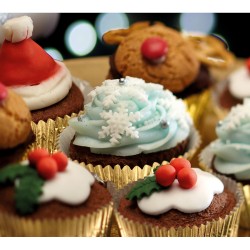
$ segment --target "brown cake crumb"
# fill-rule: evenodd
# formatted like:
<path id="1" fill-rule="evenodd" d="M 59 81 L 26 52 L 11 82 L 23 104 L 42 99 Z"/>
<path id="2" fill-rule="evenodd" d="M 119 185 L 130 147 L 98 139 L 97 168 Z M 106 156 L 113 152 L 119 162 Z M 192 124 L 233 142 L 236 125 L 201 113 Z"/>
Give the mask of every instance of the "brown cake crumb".
<path id="1" fill-rule="evenodd" d="M 242 104 L 243 101 L 239 99 L 238 99 L 233 96 L 232 95 L 229 90 L 228 84 L 230 83 L 227 80 L 226 87 L 222 93 L 221 94 L 219 98 L 219 102 L 222 107 L 226 109 L 230 109 L 234 106 L 238 104 Z"/>
<path id="2" fill-rule="evenodd" d="M 30 219 L 40 219 L 47 218 L 47 219 L 51 218 L 58 219 L 56 218 L 78 217 L 93 212 L 102 207 L 109 204 L 111 200 L 111 196 L 107 189 L 99 183 L 95 182 L 91 187 L 91 192 L 88 199 L 82 204 L 77 206 L 73 206 L 59 202 L 60 201 L 53 201 L 42 204 L 39 204 L 38 208 L 33 214 L 26 216 Z M 17 215 L 15 208 L 14 199 L 14 187 L 0 187 L 0 212 L 3 212 L 11 214 Z"/>
<path id="3" fill-rule="evenodd" d="M 177 228 L 180 226 L 182 227 L 189 226 L 191 227 L 195 225 L 198 226 L 204 224 L 209 221 L 216 220 L 221 217 L 222 218 L 229 214 L 236 204 L 236 200 L 233 193 L 226 189 L 225 189 L 223 193 L 214 196 L 214 198 L 210 206 L 206 209 L 200 212 L 196 213 L 183 213 L 177 210 L 173 209 L 161 215 L 157 216 L 152 216 L 144 214 L 137 206 L 136 202 L 132 202 L 123 198 L 119 206 L 118 210 L 124 217 L 129 219 L 135 222 L 152 224 L 154 226 L 164 227 L 168 229 L 172 227 Z"/>
<path id="4" fill-rule="evenodd" d="M 145 154 L 142 153 L 137 155 L 129 156 L 120 156 L 100 154 L 95 154 L 90 152 L 90 148 L 86 147 L 77 146 L 73 144 L 73 139 L 70 144 L 69 157 L 74 160 L 78 160 L 80 162 L 90 163 L 94 165 L 100 165 L 104 166 L 109 165 L 113 167 L 118 164 L 121 166 L 129 165 L 132 169 L 135 166 L 143 167 L 145 164 L 151 165 L 155 162 L 161 163 L 164 161 L 170 161 L 174 157 L 178 157 L 179 155 L 183 155 L 186 151 L 189 139 L 187 139 L 178 144 L 173 148 L 163 151 L 153 153 Z"/>
<path id="5" fill-rule="evenodd" d="M 84 103 L 84 99 L 83 95 L 78 87 L 74 84 L 72 84 L 72 86 L 67 96 L 59 102 L 48 107 L 42 109 L 36 110 L 31 112 L 32 116 L 32 120 L 36 123 L 40 120 L 46 121 L 50 118 L 55 120 L 58 117 L 64 117 L 65 115 L 69 115 L 73 113 L 79 113 L 83 108 Z"/>

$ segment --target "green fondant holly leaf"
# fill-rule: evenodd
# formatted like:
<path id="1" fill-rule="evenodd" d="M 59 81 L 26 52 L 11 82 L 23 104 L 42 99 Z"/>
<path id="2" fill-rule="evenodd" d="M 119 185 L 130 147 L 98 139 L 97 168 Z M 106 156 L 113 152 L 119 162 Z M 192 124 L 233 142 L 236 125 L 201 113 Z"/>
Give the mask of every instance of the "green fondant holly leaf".
<path id="1" fill-rule="evenodd" d="M 150 177 L 146 177 L 143 181 L 137 183 L 130 191 L 127 195 L 126 198 L 130 200 L 133 200 L 134 198 L 141 199 L 145 196 L 147 196 L 151 195 L 152 192 L 161 190 L 166 188 L 159 185 L 156 181 L 155 176 L 148 176 Z"/>
<path id="2" fill-rule="evenodd" d="M 36 170 L 31 168 L 27 165 L 23 165 L 16 163 L 18 164 L 11 164 L 0 170 L 0 185 L 3 184 L 5 184 L 9 182 L 13 183 L 16 180 L 14 179 L 20 178 L 23 176 L 28 175 L 34 173 L 36 173 Z"/>
<path id="3" fill-rule="evenodd" d="M 33 212 L 34 211 L 38 201 L 39 196 L 42 194 L 42 187 L 44 183 L 44 180 L 36 173 L 34 174 L 25 176 L 18 180 L 18 182 L 15 188 L 15 199 L 17 212 L 22 215 L 25 215 Z"/>
<path id="4" fill-rule="evenodd" d="M 0 185 L 10 183 L 14 183 L 15 187 L 15 200 L 17 212 L 22 215 L 28 214 L 33 212 L 38 201 L 38 199 L 42 192 L 42 188 L 44 181 L 37 173 L 36 169 L 32 168 L 28 165 L 15 164 L 11 164 L 0 170 Z"/>

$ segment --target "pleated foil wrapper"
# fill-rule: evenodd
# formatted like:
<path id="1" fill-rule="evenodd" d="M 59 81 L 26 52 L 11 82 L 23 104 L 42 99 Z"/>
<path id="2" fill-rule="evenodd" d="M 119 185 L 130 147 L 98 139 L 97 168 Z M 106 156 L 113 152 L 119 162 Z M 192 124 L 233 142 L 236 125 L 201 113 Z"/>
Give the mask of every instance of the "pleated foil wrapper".
<path id="1" fill-rule="evenodd" d="M 15 215 L 11 215 L 7 213 L 0 212 L 0 236 L 11 237 L 57 237 L 57 236 L 64 237 L 101 237 L 109 235 L 111 218 L 112 218 L 113 206 L 113 202 L 110 203 L 95 211 L 86 215 L 83 215 L 78 217 L 74 216 L 63 219 L 49 219 L 45 218 L 41 219 L 29 219 L 28 215 L 27 217 L 22 217 Z"/>
<path id="2" fill-rule="evenodd" d="M 121 167 L 120 165 L 111 166 L 109 165 L 105 166 L 99 165 L 93 165 L 89 163 L 83 163 L 86 168 L 90 171 L 98 175 L 102 180 L 107 181 L 111 181 L 115 184 L 117 188 L 121 188 L 127 184 L 131 182 L 135 181 L 151 174 L 156 167 L 162 164 L 166 164 L 168 162 L 164 160 L 161 164 L 156 162 L 151 165 L 144 165 L 142 168 L 138 166 L 125 166 Z M 58 137 L 57 144 L 57 150 L 63 152 L 69 156 L 69 149 L 70 143 L 74 136 L 75 132 L 71 127 L 67 127 Z M 199 132 L 192 126 L 187 152 L 182 156 L 190 160 L 191 160 L 194 155 L 198 149 L 201 143 Z"/>
<path id="3" fill-rule="evenodd" d="M 240 214 L 243 202 L 243 196 L 241 186 L 231 179 L 220 175 L 216 175 L 223 182 L 225 187 L 235 194 L 236 202 L 235 206 L 230 213 L 223 218 L 220 218 L 216 220 L 206 221 L 208 223 L 197 226 L 193 226 L 191 227 L 187 226 L 175 228 L 174 227 L 168 228 L 161 227 L 150 224 L 146 222 L 142 223 L 134 221 L 124 217 L 118 210 L 119 202 L 121 198 L 125 196 L 129 192 L 136 182 L 131 183 L 122 189 L 117 190 L 114 185 L 108 185 L 109 190 L 113 197 L 114 205 L 114 213 L 116 221 L 118 226 L 119 234 L 123 237 L 236 237 L 238 233 Z"/>
<path id="4" fill-rule="evenodd" d="M 201 93 L 190 95 L 189 97 L 185 98 L 184 99 L 185 104 L 186 102 L 187 110 L 192 118 L 195 126 L 197 128 L 199 128 L 201 119 L 205 112 L 206 108 L 206 107 L 209 103 L 211 99 L 211 89 L 208 89 L 201 92 Z"/>
<path id="5" fill-rule="evenodd" d="M 35 148 L 44 148 L 48 149 L 49 152 L 52 153 L 56 150 L 56 139 L 58 135 L 62 132 L 64 128 L 68 126 L 68 121 L 72 118 L 82 114 L 83 110 L 78 113 L 73 113 L 70 115 L 66 115 L 63 117 L 58 117 L 54 120 L 55 119 L 49 119 L 46 121 L 42 121 L 42 120 L 37 123 L 31 122 L 31 127 L 34 134 L 36 138 L 35 141 L 28 146 L 26 151 L 22 158 L 22 160 L 28 159 L 27 158 L 27 153 Z M 75 85 L 76 84 L 84 95 L 84 104 L 85 104 L 89 101 L 89 97 L 88 94 L 93 88 L 89 83 L 80 79 L 73 77 L 72 79 Z"/>
<path id="6" fill-rule="evenodd" d="M 246 229 L 250 229 L 250 186 L 249 184 L 245 185 L 242 185 L 241 183 L 243 192 L 244 200 L 241 212 L 240 219 L 240 227 Z M 207 147 L 203 149 L 199 156 L 199 163 L 200 167 L 206 171 L 212 172 L 212 164 L 214 156 L 214 155 L 211 150 L 209 144 Z"/>

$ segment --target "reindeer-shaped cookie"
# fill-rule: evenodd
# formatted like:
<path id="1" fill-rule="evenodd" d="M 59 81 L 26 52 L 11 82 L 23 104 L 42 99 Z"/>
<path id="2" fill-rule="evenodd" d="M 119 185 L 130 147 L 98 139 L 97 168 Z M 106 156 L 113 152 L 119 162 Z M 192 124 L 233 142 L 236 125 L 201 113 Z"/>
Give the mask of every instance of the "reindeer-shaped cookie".
<path id="1" fill-rule="evenodd" d="M 194 82 L 199 76 L 201 65 L 205 66 L 226 67 L 233 62 L 233 55 L 227 51 L 223 43 L 219 40 L 210 36 L 197 36 L 185 35 L 175 30 L 165 26 L 163 23 L 157 22 L 151 25 L 148 21 L 144 22 L 139 22 L 132 25 L 127 29 L 112 30 L 104 34 L 103 39 L 107 44 L 114 45 L 118 45 L 116 52 L 111 58 L 110 63 L 111 68 L 109 73 L 108 78 L 116 78 L 130 76 L 142 78 L 147 82 L 153 82 L 162 84 L 165 88 L 170 90 L 175 93 L 179 93 L 183 91 Z"/>

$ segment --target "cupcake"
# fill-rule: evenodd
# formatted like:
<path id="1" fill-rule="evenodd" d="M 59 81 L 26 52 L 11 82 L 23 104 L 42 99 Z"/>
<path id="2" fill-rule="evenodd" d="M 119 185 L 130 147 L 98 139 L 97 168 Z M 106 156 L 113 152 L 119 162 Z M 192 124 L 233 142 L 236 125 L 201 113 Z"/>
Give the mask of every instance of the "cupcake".
<path id="1" fill-rule="evenodd" d="M 67 154 L 74 160 L 88 164 L 91 171 L 97 165 L 96 171 L 105 171 L 100 176 L 105 180 L 115 180 L 112 178 L 118 178 L 119 185 L 124 182 L 128 182 L 139 177 L 138 171 L 142 171 L 143 175 L 149 174 L 154 164 L 169 160 L 180 155 L 184 155 L 191 158 L 199 145 L 199 137 L 198 133 L 194 128 L 190 117 L 182 100 L 177 98 L 168 90 L 164 91 L 162 85 L 151 83 L 146 84 L 144 80 L 130 77 L 111 80 L 104 81 L 102 85 L 97 87 L 90 93 L 91 101 L 85 105 L 85 113 L 77 117 L 69 120 L 69 127 L 59 136 L 59 149 L 63 151 Z M 119 171 L 118 176 L 112 172 Z M 132 171 L 136 166 L 136 171 Z M 148 171 L 143 171 L 145 167 Z"/>
<path id="2" fill-rule="evenodd" d="M 201 152 L 200 159 L 200 163 L 202 167 L 233 178 L 235 180 L 243 184 L 243 189 L 245 197 L 245 203 L 242 210 L 240 225 L 246 228 L 250 228 L 250 198 L 249 194 L 250 184 L 250 168 L 249 164 L 250 160 L 249 155 L 249 142 L 250 137 L 248 128 L 250 125 L 250 99 L 245 99 L 243 103 L 234 106 L 224 120 L 219 122 L 216 128 L 217 139 L 210 144 Z"/>
<path id="3" fill-rule="evenodd" d="M 240 65 L 234 71 L 229 74 L 226 80 L 225 80 L 220 88 L 216 89 L 217 93 L 215 93 L 216 97 L 216 100 L 220 108 L 221 108 L 228 112 L 232 107 L 238 104 L 242 104 L 244 98 L 250 97 L 250 90 L 249 86 L 250 80 L 249 72 L 250 68 L 250 60 L 248 59 L 243 61 L 245 62 L 244 63 Z"/>
<path id="4" fill-rule="evenodd" d="M 209 71 L 209 66 L 224 67 L 228 61 L 232 62 L 232 57 L 230 53 L 226 51 L 223 44 L 216 38 L 207 39 L 207 37 L 184 36 L 181 33 L 158 22 L 151 25 L 149 22 L 140 22 L 132 25 L 127 29 L 108 31 L 103 37 L 104 42 L 108 44 L 117 45 L 116 51 L 110 58 L 110 70 L 107 79 L 119 78 L 127 76 L 142 78 L 147 82 L 153 82 L 161 84 L 167 89 L 171 91 L 178 97 L 185 98 L 190 112 L 194 119 L 195 124 L 198 125 L 200 117 L 207 102 L 210 96 L 207 90 L 211 85 L 213 81 Z M 218 52 L 218 46 L 223 53 Z M 225 53 L 228 57 L 224 58 Z"/>
<path id="5" fill-rule="evenodd" d="M 60 152 L 49 155 L 48 151 L 40 148 L 30 152 L 28 156 L 29 161 L 9 165 L 0 170 L 0 236 L 103 236 L 107 235 L 112 212 L 112 205 L 111 196 L 105 187 L 96 180 L 91 173 L 77 163 L 72 161 L 68 160 L 66 156 Z"/>
<path id="6" fill-rule="evenodd" d="M 27 16 L 23 16 L 8 20 L 3 26 L 5 40 L 0 49 L 0 81 L 22 97 L 31 111 L 33 123 L 37 123 L 42 120 L 46 122 L 49 119 L 56 120 L 57 116 L 63 118 L 67 115 L 70 116 L 74 113 L 78 113 L 83 109 L 84 97 L 83 98 L 84 84 L 73 83 L 71 73 L 62 62 L 56 61 L 41 48 L 37 43 L 32 40 L 33 24 L 31 18 Z"/>
<path id="7" fill-rule="evenodd" d="M 29 110 L 23 99 L 10 89 L 5 87 L 1 82 L 0 85 L 0 139 L 0 168 L 10 162 L 21 160 L 29 144 L 34 141 L 34 135 L 31 130 L 31 115 Z"/>
<path id="8" fill-rule="evenodd" d="M 114 195 L 115 205 L 115 215 L 121 235 L 125 237 L 146 236 L 151 236 L 194 237 L 237 236 L 239 220 L 240 210 L 243 201 L 242 192 L 239 186 L 231 179 L 220 176 L 215 176 L 198 168 L 191 168 L 191 163 L 187 164 L 182 158 L 178 158 L 168 164 L 158 167 L 153 175 L 146 177 L 142 180 L 132 183 L 117 192 L 111 191 Z"/>

